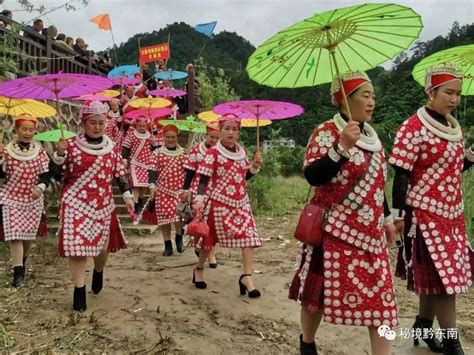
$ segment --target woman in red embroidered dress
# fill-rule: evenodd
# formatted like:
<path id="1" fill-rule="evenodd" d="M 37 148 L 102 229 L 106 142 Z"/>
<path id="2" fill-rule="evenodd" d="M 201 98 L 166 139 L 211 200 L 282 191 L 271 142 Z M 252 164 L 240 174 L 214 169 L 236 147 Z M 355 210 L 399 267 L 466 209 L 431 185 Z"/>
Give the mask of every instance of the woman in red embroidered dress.
<path id="1" fill-rule="evenodd" d="M 382 145 L 374 129 L 368 125 L 375 106 L 373 86 L 364 72 L 353 72 L 342 75 L 343 89 L 348 96 L 346 105 L 338 80 L 334 81 L 331 90 L 333 101 L 340 109 L 333 119 L 321 124 L 312 134 L 309 141 L 304 165 L 306 178 L 311 185 L 317 186 L 313 200 L 329 209 L 323 229 L 323 239 L 319 246 L 301 245 L 299 267 L 291 285 L 289 297 L 301 303 L 301 323 L 300 354 L 317 354 L 314 338 L 322 318 L 329 323 L 368 327 L 373 355 L 388 355 L 390 351 L 389 341 L 378 335 L 377 328 L 382 325 L 389 329 L 398 325 L 398 317 L 387 249 L 387 240 L 391 242 L 395 237 L 395 229 L 384 194 L 386 167 Z M 353 120 L 348 119 L 350 113 Z"/>
<path id="2" fill-rule="evenodd" d="M 6 147 L 0 146 L 1 163 L 5 177 L 5 184 L 0 190 L 0 201 L 2 217 L 2 231 L 5 241 L 10 243 L 10 250 L 14 272 L 12 286 L 17 287 L 23 283 L 25 278 L 25 264 L 30 247 L 38 232 L 44 207 L 43 193 L 50 181 L 49 164 L 49 159 L 44 148 L 37 142 L 33 140 L 36 129 L 37 121 L 35 117 L 24 115 L 15 118 L 15 130 L 17 134 L 17 139 L 9 143 Z"/>
<path id="3" fill-rule="evenodd" d="M 246 180 L 251 178 L 260 168 L 262 161 L 260 154 L 256 154 L 251 165 L 244 149 L 237 143 L 240 133 L 240 122 L 231 115 L 224 115 L 219 121 L 221 139 L 215 146 L 208 149 L 198 168 L 199 180 L 198 190 L 194 205 L 195 213 L 201 214 L 204 210 L 205 219 L 210 229 L 209 237 L 202 243 L 198 264 L 193 271 L 193 282 L 196 288 L 204 289 L 208 287 L 204 280 L 204 264 L 210 252 L 217 242 L 223 248 L 242 248 L 243 272 L 239 280 L 239 286 L 241 295 L 248 293 L 249 298 L 258 298 L 261 294 L 259 290 L 255 288 L 251 275 L 253 271 L 254 248 L 260 247 L 262 244 L 257 232 L 254 219 L 246 189 Z M 210 189 L 206 188 L 210 182 Z"/>
<path id="4" fill-rule="evenodd" d="M 124 132 L 122 128 L 123 122 L 122 123 L 123 118 L 120 112 L 120 102 L 118 98 L 114 98 L 109 102 L 110 109 L 107 114 L 107 120 L 105 133 L 114 143 L 116 151 L 120 152 L 121 150 L 122 142 L 124 138 Z"/>
<path id="5" fill-rule="evenodd" d="M 182 202 L 190 201 L 192 202 L 195 195 L 196 195 L 199 182 L 196 173 L 208 149 L 216 145 L 220 137 L 220 132 L 217 124 L 207 123 L 206 130 L 207 133 L 204 141 L 195 146 L 188 152 L 186 161 L 184 165 L 185 171 L 185 178 L 181 198 Z M 216 246 L 211 251 L 208 257 L 209 265 L 212 268 L 217 268 L 216 253 Z M 199 255 L 198 248 L 196 245 L 196 254 Z"/>
<path id="6" fill-rule="evenodd" d="M 151 136 L 147 126 L 147 117 L 141 117 L 135 120 L 134 125 L 135 129 L 129 130 L 127 136 L 123 142 L 122 147 L 122 156 L 124 160 L 126 160 L 129 171 L 129 185 L 132 189 L 133 197 L 135 204 L 135 213 L 139 213 L 144 204 L 144 197 L 148 189 L 148 171 L 152 169 L 151 163 L 152 155 L 152 147 L 155 143 L 156 139 Z"/>
<path id="7" fill-rule="evenodd" d="M 184 178 L 184 163 L 186 158 L 185 151 L 182 147 L 178 145 L 178 137 L 179 131 L 177 127 L 173 125 L 168 125 L 163 128 L 165 145 L 154 151 L 152 162 L 153 169 L 149 173 L 149 179 L 151 195 L 155 197 L 155 203 L 156 223 L 160 226 L 165 243 L 165 247 L 164 256 L 169 256 L 173 254 L 171 238 L 171 228 L 173 223 L 175 227 L 175 236 L 176 250 L 180 253 L 184 253 L 184 248 L 180 218 L 176 213 L 177 204 L 179 200 L 179 193 L 182 187 Z"/>
<path id="8" fill-rule="evenodd" d="M 91 289 L 97 295 L 103 287 L 103 272 L 109 253 L 126 248 L 125 239 L 116 214 L 112 191 L 112 181 L 114 177 L 120 189 L 124 194 L 124 200 L 127 206 L 133 210 L 134 206 L 132 196 L 121 179 L 126 173 L 120 154 L 116 153 L 112 140 L 104 134 L 106 122 L 107 105 L 97 102 L 85 103 L 82 108 L 82 120 L 84 132 L 71 140 L 59 142 L 57 151 L 53 157 L 53 162 L 63 170 L 63 186 L 61 192 L 59 242 L 58 252 L 60 256 L 69 258 L 72 281 L 74 285 L 73 309 L 81 312 L 86 310 L 85 272 L 87 265 L 87 257 L 94 257 L 94 267 L 92 285 Z"/>
<path id="9" fill-rule="evenodd" d="M 459 103 L 462 87 L 461 73 L 454 67 L 445 65 L 430 69 L 426 75 L 425 90 L 429 98 L 427 104 L 402 123 L 397 133 L 390 160 L 396 171 L 393 190 L 393 205 L 397 228 L 405 237 L 405 259 L 400 252 L 397 267 L 397 276 L 407 279 L 408 289 L 416 292 L 419 296 L 419 311 L 413 328 L 434 352 L 449 354 L 463 354 L 456 330 L 456 294 L 467 293 L 472 281 L 472 271 L 470 267 L 469 252 L 470 248 L 466 233 L 461 190 L 462 171 L 471 168 L 474 160 L 472 149 L 465 151 L 461 128 L 451 113 Z M 435 315 L 442 329 L 452 328 L 450 332 L 446 333 L 442 343 L 430 336 Z M 419 344 L 416 338 L 415 345 Z"/>

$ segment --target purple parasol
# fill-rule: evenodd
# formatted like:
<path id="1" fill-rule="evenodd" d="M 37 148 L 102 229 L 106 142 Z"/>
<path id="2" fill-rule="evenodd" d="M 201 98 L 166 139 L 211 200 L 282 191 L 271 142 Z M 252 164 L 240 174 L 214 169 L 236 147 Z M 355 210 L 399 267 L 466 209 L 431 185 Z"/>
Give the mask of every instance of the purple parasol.
<path id="1" fill-rule="evenodd" d="M 231 113 L 242 119 L 255 118 L 257 121 L 257 151 L 259 151 L 259 123 L 260 119 L 272 120 L 281 120 L 301 115 L 304 111 L 302 107 L 299 105 L 287 102 L 266 100 L 240 100 L 242 101 L 229 102 L 217 105 L 213 108 L 213 112 L 223 115 Z"/>
<path id="2" fill-rule="evenodd" d="M 136 110 L 130 111 L 125 114 L 125 117 L 131 119 L 143 118 L 144 117 L 153 119 L 168 116 L 172 114 L 172 110 L 167 107 L 163 107 L 165 108 L 141 108 Z"/>
<path id="3" fill-rule="evenodd" d="M 59 102 L 59 98 L 70 98 L 93 93 L 107 89 L 113 85 L 111 80 L 99 76 L 83 74 L 66 74 L 60 73 L 58 74 L 37 75 L 9 81 L 0 84 L 0 95 L 17 98 L 44 99 L 55 100 L 59 119 L 61 119 L 61 114 Z M 61 124 L 61 133 L 63 131 Z"/>
<path id="4" fill-rule="evenodd" d="M 171 98 L 184 96 L 187 94 L 186 91 L 172 88 L 164 88 L 162 89 L 158 89 L 150 91 L 149 94 L 154 96 L 163 97 L 173 97 Z"/>
<path id="5" fill-rule="evenodd" d="M 83 74 L 66 74 L 61 73 L 57 74 L 53 74 L 32 76 L 5 82 L 0 84 L 0 95 L 17 98 L 45 99 L 54 100 L 58 98 L 69 98 L 97 92 L 110 88 L 113 84 L 111 80 L 100 76 Z"/>

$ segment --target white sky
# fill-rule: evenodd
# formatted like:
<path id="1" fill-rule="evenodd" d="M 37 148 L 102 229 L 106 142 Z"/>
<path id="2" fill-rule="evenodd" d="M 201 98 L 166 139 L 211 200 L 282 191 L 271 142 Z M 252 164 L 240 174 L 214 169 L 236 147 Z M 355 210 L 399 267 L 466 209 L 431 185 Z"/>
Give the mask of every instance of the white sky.
<path id="1" fill-rule="evenodd" d="M 83 37 L 91 49 L 97 51 L 104 49 L 112 44 L 110 32 L 97 29 L 96 25 L 89 22 L 90 18 L 101 13 L 108 13 L 111 18 L 114 35 L 117 45 L 138 33 L 149 32 L 159 29 L 170 23 L 183 21 L 193 26 L 199 23 L 218 21 L 214 34 L 224 30 L 238 33 L 257 46 L 278 31 L 283 29 L 296 22 L 311 16 L 315 13 L 346 6 L 369 2 L 388 2 L 382 0 L 376 1 L 366 0 L 360 1 L 338 0 L 146 0 L 90 0 L 89 5 L 77 11 L 68 12 L 62 9 L 41 17 L 46 25 L 54 24 L 60 32 L 72 37 Z M 474 22 L 474 0 L 399 0 L 395 3 L 411 7 L 422 16 L 424 27 L 420 37 L 423 42 L 439 35 L 446 35 L 455 20 L 462 25 Z M 14 11 L 14 20 L 26 22 L 37 16 L 36 12 Z M 4 0 L 1 9 L 17 10 L 22 8 L 16 0 Z M 29 1 L 37 6 L 54 7 L 62 4 L 66 1 Z M 77 0 L 77 6 L 81 6 L 81 1 Z"/>

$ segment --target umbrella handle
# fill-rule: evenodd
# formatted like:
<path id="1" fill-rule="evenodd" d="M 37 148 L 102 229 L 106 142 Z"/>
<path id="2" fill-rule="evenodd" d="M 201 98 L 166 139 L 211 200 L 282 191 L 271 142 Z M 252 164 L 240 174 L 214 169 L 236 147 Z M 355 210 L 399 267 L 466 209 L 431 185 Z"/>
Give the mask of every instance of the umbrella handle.
<path id="1" fill-rule="evenodd" d="M 257 115 L 257 125 L 256 136 L 257 144 L 256 149 L 256 153 L 260 153 L 260 142 L 259 127 L 260 129 L 259 122 L 259 115 Z"/>
<path id="2" fill-rule="evenodd" d="M 59 93 L 57 89 L 57 84 L 55 80 L 55 88 L 54 92 L 56 100 L 56 107 L 58 116 L 59 128 L 60 126 L 61 139 L 63 140 L 65 139 L 62 121 L 61 108 L 59 102 Z"/>
<path id="3" fill-rule="evenodd" d="M 352 121 L 352 117 L 348 103 L 342 80 L 339 70 L 338 65 L 336 60 L 335 51 L 336 46 L 334 46 L 330 48 L 329 49 L 330 54 L 333 61 L 336 72 L 337 78 L 338 78 L 341 91 L 342 92 L 343 100 L 347 108 L 348 117 L 349 121 Z"/>

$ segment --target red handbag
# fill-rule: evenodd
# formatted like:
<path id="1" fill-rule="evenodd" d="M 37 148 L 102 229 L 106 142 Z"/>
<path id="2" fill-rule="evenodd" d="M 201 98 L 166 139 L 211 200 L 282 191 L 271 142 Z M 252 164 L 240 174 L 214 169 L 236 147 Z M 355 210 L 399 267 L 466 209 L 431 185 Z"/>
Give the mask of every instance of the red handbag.
<path id="1" fill-rule="evenodd" d="M 294 235 L 296 239 L 307 245 L 317 246 L 322 242 L 323 226 L 328 210 L 319 204 L 310 202 L 305 205 L 300 215 L 299 220 Z M 344 197 L 339 201 L 342 201 L 350 193 L 351 189 L 349 189 Z M 311 186 L 308 192 L 307 200 L 309 198 L 311 191 Z M 360 180 L 363 175 L 357 180 Z"/>
<path id="2" fill-rule="evenodd" d="M 195 213 L 193 220 L 188 224 L 187 229 L 187 234 L 193 237 L 194 241 L 193 245 L 199 248 L 206 240 L 209 236 L 210 231 L 209 227 L 206 223 L 201 220 L 201 213 Z"/>
<path id="3" fill-rule="evenodd" d="M 323 225 L 325 218 L 326 211 L 321 205 L 312 203 L 306 204 L 300 214 L 299 219 L 294 235 L 296 239 L 307 245 L 317 246 L 321 243 L 322 239 L 323 229 Z"/>

